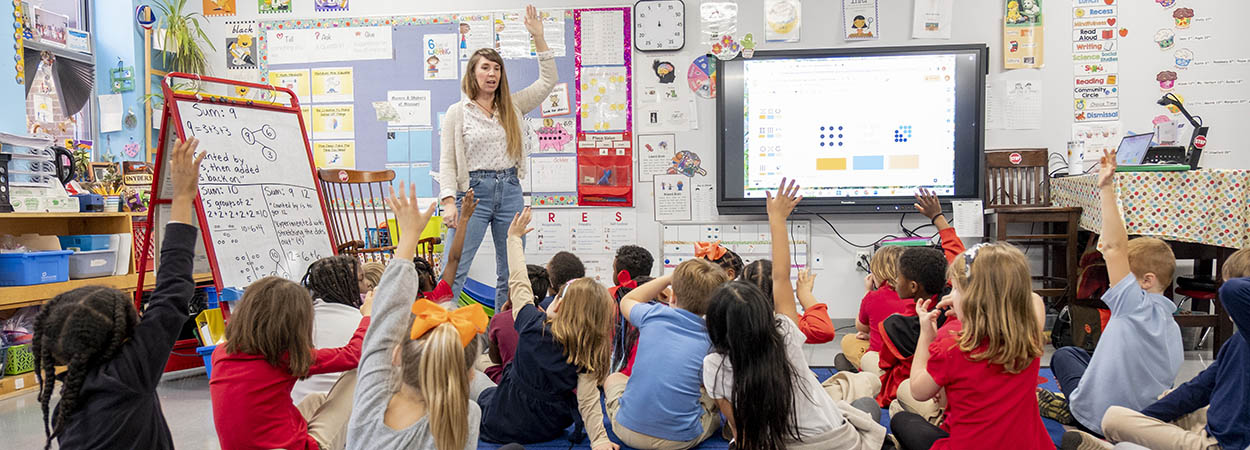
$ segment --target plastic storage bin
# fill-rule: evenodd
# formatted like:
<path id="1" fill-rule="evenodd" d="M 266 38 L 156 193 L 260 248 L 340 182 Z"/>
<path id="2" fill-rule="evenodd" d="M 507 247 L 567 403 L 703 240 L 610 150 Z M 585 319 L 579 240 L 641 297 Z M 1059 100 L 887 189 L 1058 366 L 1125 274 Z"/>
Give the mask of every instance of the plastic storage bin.
<path id="1" fill-rule="evenodd" d="M 203 359 L 203 361 L 206 372 L 206 377 L 211 380 L 211 365 L 212 355 L 217 345 L 211 345 L 209 346 L 196 347 L 197 352 Z"/>
<path id="2" fill-rule="evenodd" d="M 93 278 L 111 275 L 114 271 L 116 264 L 117 252 L 106 249 L 105 250 L 87 251 L 79 251 L 69 256 L 68 269 L 68 274 L 70 279 L 80 279 Z"/>
<path id="3" fill-rule="evenodd" d="M 18 375 L 27 373 L 35 370 L 34 357 L 31 344 L 22 344 L 8 347 L 6 351 L 8 361 L 4 368 L 4 375 Z"/>
<path id="4" fill-rule="evenodd" d="M 66 250 L 51 251 L 16 253 L 0 253 L 0 286 L 21 286 L 68 281 L 69 255 L 74 252 Z"/>
<path id="5" fill-rule="evenodd" d="M 109 249 L 110 235 L 104 234 L 96 235 L 81 235 L 57 236 L 63 249 L 67 249 L 76 248 L 81 251 L 86 252 Z"/>

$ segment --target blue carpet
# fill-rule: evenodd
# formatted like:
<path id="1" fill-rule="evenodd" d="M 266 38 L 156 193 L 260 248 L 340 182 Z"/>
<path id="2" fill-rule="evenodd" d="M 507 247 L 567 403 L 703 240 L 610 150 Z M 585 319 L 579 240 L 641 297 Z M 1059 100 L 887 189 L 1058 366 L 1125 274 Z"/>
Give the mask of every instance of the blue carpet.
<path id="1" fill-rule="evenodd" d="M 567 438 L 572 431 L 571 427 L 566 433 L 566 437 L 551 441 L 524 445 L 527 450 L 532 449 L 553 450 L 590 449 L 590 440 L 584 439 L 575 445 L 571 444 Z M 1042 418 L 1043 422 L 1049 434 L 1057 447 L 1065 430 L 1062 424 L 1050 419 Z M 728 449 L 728 443 L 718 432 L 716 435 L 699 445 L 694 449 Z M 1055 382 L 1053 374 L 1049 368 L 1042 368 L 1039 375 L 1048 381 L 1038 386 L 1056 392 L 1060 390 Z M 837 372 L 834 368 L 822 367 L 812 367 L 813 371 L 822 382 Z M 610 438 L 615 442 L 621 442 L 614 433 L 605 412 L 605 422 Z M 883 408 L 881 422 L 888 430 L 889 426 L 889 414 L 888 409 Z M 498 449 L 500 445 L 480 441 L 478 449 Z M 621 449 L 630 449 L 632 448 L 622 445 Z"/>

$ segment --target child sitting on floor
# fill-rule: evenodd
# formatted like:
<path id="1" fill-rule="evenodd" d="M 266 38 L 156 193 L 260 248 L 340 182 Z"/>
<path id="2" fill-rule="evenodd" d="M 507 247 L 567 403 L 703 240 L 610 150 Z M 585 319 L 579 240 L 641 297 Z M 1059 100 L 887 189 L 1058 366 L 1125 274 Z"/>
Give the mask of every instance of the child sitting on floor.
<path id="1" fill-rule="evenodd" d="M 620 304 L 621 314 L 639 329 L 637 359 L 631 376 L 614 372 L 604 384 L 605 404 L 614 431 L 624 444 L 637 448 L 692 448 L 710 437 L 720 427 L 720 419 L 714 402 L 705 392 L 701 392 L 703 359 L 710 345 L 704 319 L 713 291 L 730 279 L 724 270 L 701 257 L 679 263 L 673 274 L 660 277 L 633 290 L 623 298 Z M 645 303 L 657 296 L 672 284 L 671 306 Z"/>
<path id="2" fill-rule="evenodd" d="M 198 140 L 178 141 L 173 148 L 168 165 L 173 187 L 170 218 L 161 249 L 155 289 L 141 318 L 137 314 L 132 296 L 111 288 L 100 286 L 81 287 L 59 294 L 41 308 L 34 322 L 33 353 L 46 438 L 45 449 L 50 448 L 54 439 L 62 449 L 109 448 L 174 449 L 174 443 L 163 413 L 156 389 L 175 342 L 188 319 L 189 303 L 194 296 L 195 284 L 192 278 L 193 254 L 199 232 L 193 225 L 193 206 L 198 190 L 199 166 L 206 153 L 195 156 Z M 52 399 L 58 377 L 56 366 L 67 366 L 61 377 L 60 399 L 52 406 Z M 9 418 L 5 428 L 16 425 Z"/>
<path id="3" fill-rule="evenodd" d="M 695 245 L 695 257 L 705 259 L 718 265 L 725 271 L 729 278 L 729 280 L 733 280 L 743 273 L 744 266 L 741 257 L 731 250 L 721 245 L 719 240 L 714 242 L 697 242 Z"/>
<path id="4" fill-rule="evenodd" d="M 481 410 L 469 396 L 473 362 L 478 354 L 478 334 L 484 331 L 488 320 L 482 306 L 475 304 L 450 312 L 426 299 L 412 300 L 418 292 L 417 274 L 412 262 L 419 234 L 402 234 L 377 295 L 377 321 L 365 335 L 347 439 L 350 449 L 383 448 L 393 449 L 410 448 L 446 450 L 477 448 Z M 404 195 L 404 183 L 400 182 L 398 196 L 393 188 L 387 202 L 403 229 L 423 229 L 434 212 L 434 202 L 424 213 L 417 207 L 415 189 Z"/>
<path id="5" fill-rule="evenodd" d="M 806 269 L 801 269 L 798 274 L 796 294 L 805 312 L 799 315 L 798 326 L 805 338 L 805 342 L 809 344 L 818 344 L 832 341 L 835 336 L 835 330 L 829 317 L 826 304 L 817 301 L 813 293 L 815 275 Z M 749 282 L 761 290 L 768 299 L 772 297 L 772 282 L 771 278 L 773 267 L 771 260 L 767 259 L 759 259 L 746 265 L 739 279 Z"/>
<path id="6" fill-rule="evenodd" d="M 1223 267 L 1224 284 L 1220 287 L 1218 301 L 1222 303 L 1236 325 L 1237 332 L 1222 345 L 1214 362 L 1195 377 L 1139 412 L 1119 406 L 1109 407 L 1100 424 L 1107 437 L 1114 442 L 1130 442 L 1156 450 L 1221 449 L 1250 449 L 1250 344 L 1250 280 L 1250 253 L 1250 249 L 1241 249 L 1228 258 Z"/>
<path id="7" fill-rule="evenodd" d="M 514 326 L 514 319 L 512 313 L 512 303 L 509 299 L 491 319 L 487 332 L 489 365 L 483 368 L 483 372 L 492 382 L 497 383 L 501 382 L 504 369 L 511 361 L 515 354 L 516 347 L 519 336 Z M 547 273 L 544 267 L 532 264 L 527 264 L 527 273 L 531 286 L 531 290 L 535 293 L 533 302 L 536 304 L 542 300 L 537 293 L 547 293 L 550 286 Z"/>
<path id="8" fill-rule="evenodd" d="M 266 277 L 249 285 L 226 326 L 226 343 L 217 347 L 212 356 L 212 377 L 209 384 L 215 425 L 220 444 L 224 450 L 243 449 L 305 448 L 342 449 L 345 445 L 346 429 L 356 382 L 356 368 L 359 362 L 361 342 L 368 327 L 372 298 L 368 297 L 359 310 L 363 317 L 348 344 L 339 348 L 317 349 L 312 345 L 313 305 L 308 290 L 293 282 L 276 277 Z M 326 394 L 315 393 L 305 397 L 297 407 L 290 402 L 291 390 L 298 379 L 311 375 L 346 371 Z"/>
<path id="9" fill-rule="evenodd" d="M 874 252 L 869 265 L 870 273 L 865 279 L 865 287 L 870 291 L 862 298 L 855 326 L 858 334 L 845 336 L 841 343 L 842 353 L 836 356 L 834 364 L 838 370 L 862 370 L 878 374 L 882 371 L 878 366 L 879 356 L 882 346 L 882 333 L 879 329 L 880 323 L 887 317 L 894 314 L 905 314 L 914 309 L 914 300 L 901 298 L 892 285 L 897 277 L 898 259 L 905 249 L 900 246 L 885 246 Z"/>
<path id="10" fill-rule="evenodd" d="M 918 322 L 914 310 L 905 313 L 892 315 L 880 323 L 878 327 L 884 338 L 878 364 L 882 372 L 881 379 L 882 387 L 876 399 L 881 407 L 889 407 L 896 397 L 898 386 L 909 377 L 912 371 L 911 366 L 919 335 Z M 946 282 L 946 260 L 939 250 L 921 247 L 912 247 L 905 250 L 899 257 L 899 271 L 896 281 L 897 292 L 901 298 L 921 304 L 928 300 L 934 300 L 942 291 Z"/>
<path id="11" fill-rule="evenodd" d="M 455 233 L 447 255 L 447 259 L 442 276 L 436 282 L 434 271 L 430 262 L 416 255 L 412 258 L 418 276 L 419 292 L 419 297 L 435 302 L 448 309 L 455 309 L 458 305 L 457 300 L 453 296 L 451 285 L 458 268 L 463 249 L 465 233 Z M 457 217 L 457 228 L 462 230 L 467 228 L 468 223 L 474 212 L 479 202 L 475 197 L 474 189 L 468 189 L 461 201 L 460 211 Z"/>
<path id="12" fill-rule="evenodd" d="M 522 237 L 530 231 L 531 210 L 527 207 L 515 217 L 508 231 L 507 245 L 510 297 L 515 325 L 519 337 L 514 358 L 504 369 L 503 377 L 498 385 L 487 388 L 476 397 L 482 409 L 481 437 L 486 441 L 530 443 L 548 441 L 563 435 L 566 428 L 575 422 L 575 414 L 579 412 L 595 450 L 614 449 L 615 445 L 608 438 L 599 401 L 599 386 L 607 372 L 610 358 L 613 309 L 614 305 L 605 288 L 590 278 L 580 278 L 560 288 L 560 295 L 552 302 L 549 314 L 541 311 L 533 304 L 534 296 L 527 274 Z"/>
<path id="13" fill-rule="evenodd" d="M 1100 433 L 1104 413 L 1110 406 L 1121 406 L 1134 410 L 1144 409 L 1172 386 L 1184 358 L 1179 327 L 1172 316 L 1176 306 L 1162 294 L 1171 282 L 1176 260 L 1168 244 L 1156 238 L 1129 239 L 1118 205 L 1115 181 L 1115 151 L 1102 157 L 1098 179 L 1102 209 L 1101 247 L 1112 286 L 1101 298 L 1110 308 L 1111 316 L 1098 343 L 1098 351 L 1093 356 L 1080 347 L 1071 346 L 1057 349 L 1051 359 L 1052 369 L 1073 416 L 1086 432 Z M 1064 448 L 1076 448 L 1084 442 L 1097 442 L 1096 436 L 1080 431 L 1072 431 L 1064 435 Z"/>
<path id="14" fill-rule="evenodd" d="M 615 319 L 616 325 L 613 340 L 612 368 L 613 372 L 621 372 L 627 376 L 632 374 L 632 369 L 635 361 L 639 334 L 638 329 L 627 321 L 619 311 Z M 618 285 L 613 295 L 618 308 L 621 300 L 640 285 L 654 280 L 649 276 L 640 276 Z M 662 304 L 657 300 L 653 300 L 648 303 L 657 304 Z"/>
<path id="15" fill-rule="evenodd" d="M 313 337 L 312 344 L 314 348 L 333 348 L 348 345 L 362 317 L 359 308 L 364 299 L 359 290 L 360 282 L 364 277 L 358 260 L 354 256 L 338 255 L 322 258 L 313 262 L 308 268 L 302 282 L 313 298 Z M 323 373 L 303 378 L 296 382 L 291 392 L 292 403 L 298 404 L 307 396 L 314 393 L 326 394 L 342 374 L 338 373 Z"/>
<path id="16" fill-rule="evenodd" d="M 884 441 L 885 430 L 870 413 L 880 411 L 870 397 L 855 401 L 862 411 L 845 402 L 836 403 L 824 391 L 807 363 L 802 350 L 803 336 L 798 327 L 798 316 L 790 283 L 790 267 L 778 266 L 771 273 L 774 297 L 770 299 L 750 282 L 735 281 L 721 287 L 713 295 L 707 316 L 707 327 L 713 350 L 703 360 L 704 387 L 728 420 L 735 448 L 768 449 L 839 449 L 878 450 Z M 773 259 L 780 261 L 790 261 L 785 221 L 799 201 L 797 187 L 792 181 L 788 187 L 784 179 L 777 196 L 769 195 L 767 202 L 772 240 Z"/>
<path id="17" fill-rule="evenodd" d="M 915 310 L 921 329 L 909 380 L 910 396 L 922 401 L 931 399 L 943 388 L 948 407 L 942 427 L 934 426 L 925 418 L 910 412 L 900 412 L 891 416 L 891 430 L 904 450 L 986 448 L 1050 449 L 1054 447 L 1038 414 L 1034 392 L 1043 351 L 1042 335 L 1031 289 L 1028 261 L 1018 248 L 1005 243 L 979 245 L 965 252 L 961 262 L 958 258 L 951 265 L 951 277 L 966 280 L 952 296 L 953 307 L 962 325 L 961 331 L 939 330 L 938 319 L 941 310 L 931 308 L 932 300 L 918 302 Z"/>
<path id="18" fill-rule="evenodd" d="M 545 311 L 549 309 L 556 296 L 568 282 L 585 277 L 585 267 L 582 261 L 575 255 L 566 251 L 561 251 L 552 256 L 546 266 L 549 282 L 549 290 L 545 293 L 545 297 L 542 302 L 536 305 Z"/>

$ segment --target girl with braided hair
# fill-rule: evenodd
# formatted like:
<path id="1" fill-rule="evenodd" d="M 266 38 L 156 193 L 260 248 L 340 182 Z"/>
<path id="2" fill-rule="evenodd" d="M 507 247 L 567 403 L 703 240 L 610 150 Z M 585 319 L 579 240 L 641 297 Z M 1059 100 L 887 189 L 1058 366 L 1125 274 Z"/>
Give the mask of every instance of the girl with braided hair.
<path id="1" fill-rule="evenodd" d="M 364 277 L 359 260 L 352 256 L 338 255 L 319 259 L 311 264 L 303 278 L 302 284 L 313 298 L 313 348 L 333 348 L 345 346 L 351 339 L 362 317 L 359 308 L 362 301 L 360 285 Z M 291 402 L 298 404 L 311 394 L 326 394 L 342 374 L 337 372 L 313 375 L 297 381 L 291 392 Z"/>
<path id="2" fill-rule="evenodd" d="M 199 140 L 180 141 L 174 146 L 167 169 L 172 171 L 173 197 L 170 221 L 166 227 L 155 288 L 146 311 L 139 317 L 129 296 L 115 289 L 101 286 L 87 286 L 60 294 L 43 307 L 36 319 L 33 344 L 47 449 L 55 438 L 61 448 L 117 448 L 173 449 L 174 444 L 162 411 L 156 388 L 175 341 L 188 317 L 188 304 L 193 296 L 192 259 L 198 231 L 192 224 L 192 204 L 198 191 L 198 170 L 205 153 L 194 156 Z M 51 400 L 56 384 L 55 366 L 66 366 L 58 403 L 53 407 Z"/>

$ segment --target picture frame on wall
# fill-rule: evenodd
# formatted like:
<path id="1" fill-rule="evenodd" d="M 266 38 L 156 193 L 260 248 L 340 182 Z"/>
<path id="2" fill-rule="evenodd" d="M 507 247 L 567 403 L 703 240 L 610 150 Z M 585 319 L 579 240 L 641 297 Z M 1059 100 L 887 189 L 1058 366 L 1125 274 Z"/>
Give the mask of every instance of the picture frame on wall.
<path id="1" fill-rule="evenodd" d="M 120 169 L 117 163 L 107 162 L 92 162 L 90 165 L 90 171 L 88 172 L 86 181 L 91 182 L 97 182 L 103 180 L 108 177 L 110 171 L 120 172 Z"/>
<path id="2" fill-rule="evenodd" d="M 52 46 L 61 48 L 65 48 L 67 43 L 69 28 L 69 17 L 65 15 L 60 14 L 37 7 L 33 7 L 32 10 L 34 18 L 34 33 L 39 42 Z"/>

